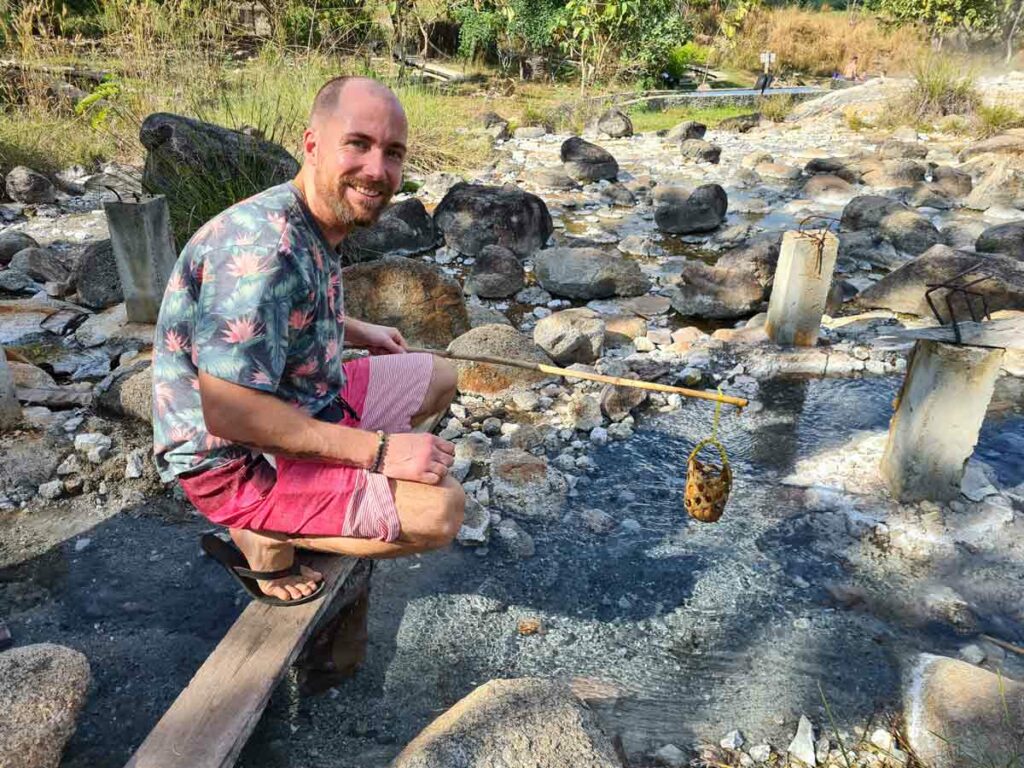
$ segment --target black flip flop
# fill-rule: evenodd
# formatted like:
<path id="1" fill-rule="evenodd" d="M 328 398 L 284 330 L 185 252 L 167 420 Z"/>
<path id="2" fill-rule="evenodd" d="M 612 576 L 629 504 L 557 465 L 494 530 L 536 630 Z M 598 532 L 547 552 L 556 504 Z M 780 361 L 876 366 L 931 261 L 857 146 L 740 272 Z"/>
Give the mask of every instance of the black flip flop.
<path id="1" fill-rule="evenodd" d="M 265 594 L 259 587 L 257 580 L 271 580 L 301 573 L 299 564 L 295 562 L 288 568 L 275 571 L 264 572 L 249 570 L 246 558 L 233 544 L 225 542 L 214 534 L 207 533 L 201 536 L 201 547 L 205 553 L 225 568 L 230 575 L 256 600 L 271 605 L 281 607 L 296 606 L 321 598 L 325 586 L 322 579 L 311 594 L 295 599 L 285 600 Z"/>

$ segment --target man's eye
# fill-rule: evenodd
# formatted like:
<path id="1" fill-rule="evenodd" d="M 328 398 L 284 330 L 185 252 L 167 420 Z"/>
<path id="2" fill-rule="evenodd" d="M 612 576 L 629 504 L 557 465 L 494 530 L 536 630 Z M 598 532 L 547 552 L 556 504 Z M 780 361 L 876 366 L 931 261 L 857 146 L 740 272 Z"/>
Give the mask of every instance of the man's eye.
<path id="1" fill-rule="evenodd" d="M 368 148 L 369 144 L 364 140 L 358 139 L 354 139 L 349 142 L 350 145 L 360 149 L 364 149 Z"/>
<path id="2" fill-rule="evenodd" d="M 391 150 L 388 155 L 394 159 L 395 159 L 400 161 L 404 159 L 404 153 L 399 150 Z"/>

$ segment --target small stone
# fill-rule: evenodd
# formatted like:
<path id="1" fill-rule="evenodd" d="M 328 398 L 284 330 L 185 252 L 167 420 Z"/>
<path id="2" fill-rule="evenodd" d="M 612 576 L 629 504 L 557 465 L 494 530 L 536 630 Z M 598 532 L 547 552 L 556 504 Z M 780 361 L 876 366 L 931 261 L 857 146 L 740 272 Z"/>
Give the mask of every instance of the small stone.
<path id="1" fill-rule="evenodd" d="M 70 454 L 57 468 L 56 472 L 59 477 L 64 477 L 68 475 L 79 473 L 81 470 L 81 466 L 77 454 Z"/>
<path id="2" fill-rule="evenodd" d="M 681 768 L 687 764 L 686 754 L 673 744 L 667 744 L 655 752 L 654 756 L 658 763 L 669 768 Z"/>
<path id="3" fill-rule="evenodd" d="M 986 660 L 986 653 L 980 646 L 972 643 L 961 648 L 958 654 L 960 658 L 969 663 L 975 665 L 979 665 Z"/>
<path id="4" fill-rule="evenodd" d="M 110 453 L 109 447 L 101 445 L 96 445 L 88 450 L 86 456 L 90 463 L 95 464 L 101 464 L 109 457 Z"/>
<path id="5" fill-rule="evenodd" d="M 769 744 L 761 744 L 753 746 L 749 749 L 748 754 L 755 762 L 762 763 L 770 760 L 772 748 Z"/>
<path id="6" fill-rule="evenodd" d="M 140 451 L 132 451 L 126 458 L 125 479 L 137 479 L 143 476 L 145 467 L 144 458 Z"/>
<path id="7" fill-rule="evenodd" d="M 523 411 L 536 411 L 540 404 L 540 398 L 535 391 L 526 391 L 518 391 L 514 392 L 511 399 L 516 408 Z"/>
<path id="8" fill-rule="evenodd" d="M 54 480 L 41 484 L 38 489 L 38 494 L 43 498 L 49 500 L 55 500 L 61 498 L 64 493 L 64 489 L 62 481 L 58 480 Z"/>
<path id="9" fill-rule="evenodd" d="M 99 446 L 104 447 L 109 450 L 112 445 L 112 441 L 109 436 L 99 433 L 83 433 L 76 435 L 74 443 L 75 450 L 79 452 L 87 453 L 92 449 Z"/>
<path id="10" fill-rule="evenodd" d="M 827 762 L 831 747 L 830 742 L 827 736 L 823 735 L 817 740 L 815 751 L 816 758 L 818 762 L 823 764 Z"/>
<path id="11" fill-rule="evenodd" d="M 91 538 L 83 537 L 76 540 L 74 545 L 74 549 L 76 553 L 80 553 L 89 547 L 91 543 Z"/>
<path id="12" fill-rule="evenodd" d="M 808 766 L 816 766 L 816 756 L 813 735 L 813 726 L 806 716 L 801 715 L 797 731 L 787 749 L 788 753 Z"/>
<path id="13" fill-rule="evenodd" d="M 651 352 L 655 350 L 655 343 L 645 336 L 636 338 L 633 341 L 633 345 L 638 352 Z"/>
<path id="14" fill-rule="evenodd" d="M 620 527 L 624 532 L 633 534 L 638 533 L 642 530 L 642 526 L 637 520 L 630 518 L 626 518 L 620 522 Z"/>
<path id="15" fill-rule="evenodd" d="M 611 530 L 615 527 L 615 521 L 613 517 L 602 510 L 588 509 L 581 512 L 581 517 L 586 527 L 591 531 L 595 533 L 605 533 Z"/>
<path id="16" fill-rule="evenodd" d="M 744 741 L 742 734 L 739 730 L 731 730 L 720 742 L 720 746 L 726 749 L 737 750 L 743 747 Z"/>
<path id="17" fill-rule="evenodd" d="M 610 438 L 606 429 L 599 426 L 592 429 L 589 436 L 590 440 L 594 445 L 601 446 L 606 445 L 609 441 Z"/>
<path id="18" fill-rule="evenodd" d="M 489 417 L 483 421 L 482 430 L 485 434 L 492 437 L 501 434 L 502 423 L 501 420 L 495 417 Z"/>
<path id="19" fill-rule="evenodd" d="M 873 731 L 870 737 L 871 743 L 878 748 L 886 752 L 892 751 L 894 744 L 894 740 L 892 734 L 886 730 L 880 728 Z"/>

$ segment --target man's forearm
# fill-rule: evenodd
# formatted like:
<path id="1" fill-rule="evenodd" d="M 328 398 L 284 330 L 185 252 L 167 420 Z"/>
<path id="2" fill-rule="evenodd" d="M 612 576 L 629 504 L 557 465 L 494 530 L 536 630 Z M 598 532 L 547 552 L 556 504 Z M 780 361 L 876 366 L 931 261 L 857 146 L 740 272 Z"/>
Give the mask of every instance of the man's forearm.
<path id="1" fill-rule="evenodd" d="M 219 438 L 251 447 L 264 453 L 350 465 L 369 468 L 375 459 L 378 439 L 374 433 L 319 421 L 297 408 L 269 394 L 222 380 L 200 371 L 199 380 L 204 419 L 208 430 Z"/>

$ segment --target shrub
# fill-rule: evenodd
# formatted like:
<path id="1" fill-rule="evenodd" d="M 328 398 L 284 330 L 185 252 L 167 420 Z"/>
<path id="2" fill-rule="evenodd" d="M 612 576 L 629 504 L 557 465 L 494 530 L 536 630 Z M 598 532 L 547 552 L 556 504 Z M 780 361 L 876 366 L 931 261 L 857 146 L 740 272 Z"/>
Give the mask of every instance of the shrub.
<path id="1" fill-rule="evenodd" d="M 669 52 L 666 64 L 666 71 L 670 77 L 678 81 L 688 76 L 688 66 L 697 65 L 702 66 L 707 65 L 711 50 L 706 46 L 691 41 L 683 45 L 676 46 Z"/>
<path id="2" fill-rule="evenodd" d="M 843 112 L 843 119 L 848 128 L 854 131 L 859 132 L 873 126 L 861 116 L 855 109 L 848 107 Z"/>
<path id="3" fill-rule="evenodd" d="M 1024 114 L 1006 105 L 997 105 L 993 106 L 979 106 L 976 111 L 976 120 L 979 133 L 983 136 L 988 136 L 1000 133 L 1012 128 L 1024 127 Z"/>
<path id="4" fill-rule="evenodd" d="M 914 67 L 914 84 L 907 103 L 910 113 L 918 119 L 936 118 L 954 114 L 971 115 L 980 104 L 980 96 L 977 90 L 974 73 L 962 62 L 953 57 L 930 54 L 919 58 Z"/>
<path id="5" fill-rule="evenodd" d="M 796 103 L 792 96 L 784 95 L 778 96 L 769 96 L 763 97 L 758 100 L 758 112 L 765 118 L 774 122 L 782 122 L 791 113 L 794 108 Z"/>

